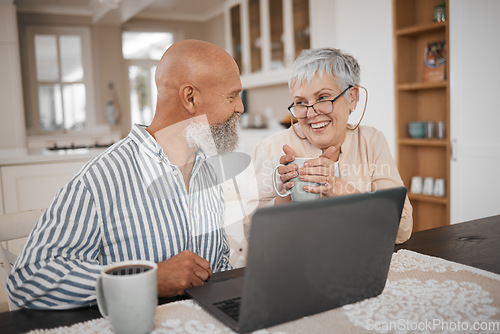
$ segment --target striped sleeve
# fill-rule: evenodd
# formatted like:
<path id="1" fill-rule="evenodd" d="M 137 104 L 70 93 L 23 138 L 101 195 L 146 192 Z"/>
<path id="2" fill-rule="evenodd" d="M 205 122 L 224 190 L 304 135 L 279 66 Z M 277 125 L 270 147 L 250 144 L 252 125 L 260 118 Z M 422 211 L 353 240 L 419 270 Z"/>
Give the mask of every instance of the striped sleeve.
<path id="1" fill-rule="evenodd" d="M 37 309 L 64 309 L 77 307 L 90 304 L 95 302 L 95 281 L 101 270 L 98 260 L 100 238 L 98 218 L 95 206 L 91 195 L 79 178 L 75 178 L 61 190 L 51 205 L 42 216 L 35 226 L 13 267 L 7 286 L 8 293 L 11 299 L 17 306 Z"/>

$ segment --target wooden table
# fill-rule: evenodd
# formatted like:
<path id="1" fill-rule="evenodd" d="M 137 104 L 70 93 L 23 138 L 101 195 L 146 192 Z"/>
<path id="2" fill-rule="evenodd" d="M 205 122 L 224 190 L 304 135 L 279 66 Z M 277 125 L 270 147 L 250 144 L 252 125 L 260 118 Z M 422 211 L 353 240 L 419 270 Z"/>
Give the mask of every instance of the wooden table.
<path id="1" fill-rule="evenodd" d="M 409 241 L 404 244 L 396 246 L 394 250 L 406 249 L 460 263 L 495 273 L 500 275 L 500 215 L 414 233 Z M 99 318 L 100 314 L 96 306 L 64 311 L 40 311 L 23 309 L 11 312 L 0 313 L 0 333 L 22 333 L 33 329 L 52 328 L 71 325 L 77 323 Z M 186 298 L 185 296 L 176 298 L 160 298 L 159 303 L 161 304 Z"/>
<path id="2" fill-rule="evenodd" d="M 439 257 L 448 260 L 464 264 L 498 274 L 500 274 L 500 215 L 489 217 L 457 224 L 421 231 L 413 234 L 407 242 L 401 245 L 396 245 L 395 250 L 406 249 L 427 255 Z"/>

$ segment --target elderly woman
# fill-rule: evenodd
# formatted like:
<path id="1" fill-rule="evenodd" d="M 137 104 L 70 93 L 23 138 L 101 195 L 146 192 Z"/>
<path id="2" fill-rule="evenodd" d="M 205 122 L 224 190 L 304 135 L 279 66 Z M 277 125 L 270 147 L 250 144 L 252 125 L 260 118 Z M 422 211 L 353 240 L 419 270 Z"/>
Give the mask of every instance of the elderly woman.
<path id="1" fill-rule="evenodd" d="M 355 58 L 337 49 L 320 49 L 318 50 L 304 50 L 292 66 L 289 85 L 293 102 L 288 109 L 298 122 L 291 127 L 261 141 L 256 147 L 254 159 L 259 189 L 259 206 L 273 203 L 277 204 L 291 200 L 290 196 L 283 198 L 276 195 L 271 182 L 273 167 L 279 164 L 289 164 L 278 168 L 283 192 L 293 187 L 295 183 L 291 179 L 300 175 L 301 180 L 319 183 L 319 186 L 304 186 L 305 191 L 320 193 L 322 198 L 377 190 L 404 185 L 402 181 L 383 134 L 372 127 L 347 124 L 349 115 L 356 108 L 360 86 L 360 68 Z M 406 197 L 396 242 L 402 243 L 409 239 L 412 229 L 412 206 Z M 306 162 L 304 168 L 299 171 L 297 165 L 290 164 L 297 157 L 317 157 Z"/>

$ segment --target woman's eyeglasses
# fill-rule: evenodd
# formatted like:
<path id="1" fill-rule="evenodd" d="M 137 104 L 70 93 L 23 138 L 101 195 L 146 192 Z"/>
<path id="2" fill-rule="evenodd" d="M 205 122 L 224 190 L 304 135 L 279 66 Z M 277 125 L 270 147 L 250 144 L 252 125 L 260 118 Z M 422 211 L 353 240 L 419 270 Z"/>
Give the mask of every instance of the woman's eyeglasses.
<path id="1" fill-rule="evenodd" d="M 306 118 L 309 108 L 312 108 L 316 114 L 330 114 L 333 110 L 333 103 L 343 95 L 347 91 L 354 86 L 349 85 L 346 89 L 333 99 L 331 100 L 325 100 L 319 101 L 311 105 L 295 105 L 293 102 L 288 108 L 288 109 L 294 117 L 298 118 L 296 119 Z"/>

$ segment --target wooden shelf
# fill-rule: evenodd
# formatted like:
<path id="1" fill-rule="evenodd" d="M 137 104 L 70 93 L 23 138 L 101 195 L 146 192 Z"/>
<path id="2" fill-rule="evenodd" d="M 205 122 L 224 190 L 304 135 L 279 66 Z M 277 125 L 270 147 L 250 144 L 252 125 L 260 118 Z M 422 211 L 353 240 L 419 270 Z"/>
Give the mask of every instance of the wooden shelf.
<path id="1" fill-rule="evenodd" d="M 424 202 L 438 204 L 443 205 L 447 205 L 448 201 L 447 197 L 439 197 L 431 195 L 426 195 L 409 193 L 408 194 L 410 200 Z"/>
<path id="2" fill-rule="evenodd" d="M 434 22 L 427 24 L 412 26 L 407 27 L 398 29 L 395 33 L 397 37 L 410 37 L 419 36 L 426 33 L 433 33 L 440 30 L 444 31 L 446 29 L 447 23 L 446 21 L 442 22 Z"/>
<path id="3" fill-rule="evenodd" d="M 445 0 L 447 21 L 441 22 L 432 22 L 434 9 L 440 0 L 392 0 L 393 8 L 393 29 L 395 72 L 395 110 L 396 132 L 397 162 L 399 172 L 405 185 L 409 187 L 413 177 L 417 175 L 444 179 L 446 186 L 446 194 L 450 194 L 450 165 L 451 145 L 449 140 L 450 114 L 450 104 L 449 97 L 450 91 L 449 78 L 450 74 L 449 67 L 450 58 L 449 37 L 449 0 Z M 408 193 L 413 210 L 414 231 L 446 225 L 450 224 L 450 196 L 442 197 Z M 446 61 L 445 79 L 437 82 L 423 82 L 424 60 L 424 50 L 430 42 L 446 40 L 447 51 Z M 415 139 L 408 136 L 408 124 L 414 121 L 444 122 L 447 135 L 446 139 Z"/>
<path id="4" fill-rule="evenodd" d="M 403 83 L 397 84 L 397 89 L 400 91 L 414 91 L 430 89 L 434 89 L 447 88 L 448 86 L 448 81 L 443 81 L 441 82 L 421 82 L 407 83 Z"/>
<path id="5" fill-rule="evenodd" d="M 444 139 L 440 140 L 441 139 L 421 139 L 405 138 L 401 138 L 399 139 L 399 143 L 400 145 L 413 146 L 422 146 L 443 147 L 447 147 L 448 145 L 448 141 Z"/>

